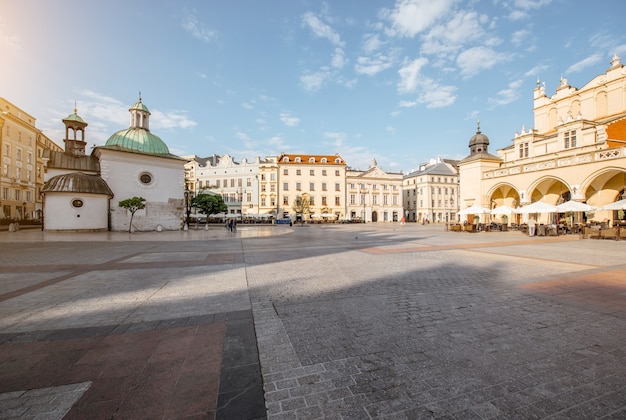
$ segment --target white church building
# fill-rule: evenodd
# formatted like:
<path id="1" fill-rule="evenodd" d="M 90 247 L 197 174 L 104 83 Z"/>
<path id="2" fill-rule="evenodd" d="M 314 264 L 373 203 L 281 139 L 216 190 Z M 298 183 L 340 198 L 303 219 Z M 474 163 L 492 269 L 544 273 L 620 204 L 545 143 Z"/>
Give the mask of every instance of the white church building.
<path id="1" fill-rule="evenodd" d="M 145 208 L 134 213 L 132 231 L 180 230 L 182 226 L 184 191 L 184 166 L 186 160 L 170 153 L 166 144 L 149 129 L 150 112 L 140 99 L 130 109 L 130 127 L 119 131 L 110 136 L 104 146 L 95 147 L 90 155 L 85 154 L 86 145 L 85 134 L 87 123 L 75 112 L 63 120 L 66 130 L 64 152 L 44 150 L 45 172 L 45 183 L 42 189 L 44 215 L 42 228 L 46 231 L 128 231 L 131 215 L 127 210 L 118 206 L 119 201 L 139 196 L 145 199 Z"/>

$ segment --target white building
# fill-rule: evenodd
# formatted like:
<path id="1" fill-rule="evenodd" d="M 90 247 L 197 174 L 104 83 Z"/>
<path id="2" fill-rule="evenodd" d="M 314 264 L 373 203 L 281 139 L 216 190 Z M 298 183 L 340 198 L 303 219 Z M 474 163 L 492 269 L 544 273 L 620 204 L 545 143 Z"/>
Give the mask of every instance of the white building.
<path id="1" fill-rule="evenodd" d="M 245 217 L 258 214 L 259 210 L 258 200 L 259 194 L 259 184 L 258 180 L 260 160 L 257 156 L 251 163 L 245 158 L 239 163 L 230 155 L 215 155 L 205 158 L 201 158 L 197 156 L 187 156 L 186 179 L 189 189 L 197 194 L 208 191 L 221 196 L 228 207 L 227 213 Z"/>
<path id="2" fill-rule="evenodd" d="M 421 165 L 419 169 L 404 176 L 403 183 L 403 191 L 404 213 L 407 222 L 418 222 L 423 223 L 427 222 L 446 223 L 457 220 L 459 192 L 459 177 L 456 165 L 458 161 L 438 159 L 433 159 Z"/>
<path id="3" fill-rule="evenodd" d="M 150 111 L 140 100 L 130 108 L 130 127 L 115 133 L 109 138 L 104 146 L 95 147 L 90 157 L 85 155 L 86 142 L 84 133 L 87 125 L 75 112 L 63 120 L 66 127 L 65 152 L 47 151 L 45 156 L 46 164 L 45 184 L 41 191 L 44 196 L 44 231 L 100 231 L 104 230 L 123 231 L 129 229 L 130 215 L 126 210 L 118 206 L 119 201 L 139 196 L 145 199 L 145 208 L 135 213 L 133 220 L 133 230 L 145 231 L 160 230 L 177 230 L 182 228 L 184 181 L 184 160 L 170 153 L 166 144 L 149 130 Z"/>
<path id="4" fill-rule="evenodd" d="M 346 169 L 347 203 L 346 218 L 353 221 L 376 222 L 399 222 L 403 216 L 402 187 L 402 173 L 385 172 L 374 159 L 368 170 Z"/>

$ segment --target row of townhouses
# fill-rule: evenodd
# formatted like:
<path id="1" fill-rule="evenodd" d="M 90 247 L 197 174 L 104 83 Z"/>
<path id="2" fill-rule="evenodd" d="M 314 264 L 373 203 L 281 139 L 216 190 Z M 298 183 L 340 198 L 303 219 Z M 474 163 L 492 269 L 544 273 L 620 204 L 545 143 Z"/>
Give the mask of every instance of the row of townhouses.
<path id="1" fill-rule="evenodd" d="M 626 197 L 626 68 L 616 54 L 607 69 L 580 88 L 569 85 L 567 79 L 561 78 L 555 93 L 549 96 L 540 80 L 533 92 L 534 127 L 515 132 L 511 144 L 492 154 L 489 150 L 490 140 L 479 128 L 468 140 L 469 155 L 459 161 L 434 159 L 407 174 L 386 171 L 374 160 L 367 169 L 354 169 L 339 155 L 286 154 L 239 161 L 228 155 L 178 157 L 170 154 L 165 142 L 150 131 L 148 123 L 150 112 L 140 99 L 130 108 L 131 126 L 113 134 L 104 146 L 93 147 L 91 155 L 85 155 L 87 124 L 75 111 L 62 121 L 66 128 L 65 149 L 59 146 L 36 127 L 34 117 L 5 99 L 0 97 L 0 220 L 47 219 L 46 230 L 121 230 L 130 217 L 116 203 L 135 194 L 147 197 L 146 208 L 136 214 L 136 224 L 141 230 L 174 229 L 181 227 L 185 209 L 185 192 L 196 194 L 203 192 L 221 195 L 228 206 L 228 214 L 244 217 L 298 218 L 376 222 L 447 222 L 473 218 L 463 210 L 475 206 L 491 209 L 504 206 L 515 208 L 539 201 L 554 205 L 567 201 L 586 203 L 599 208 Z M 626 219 L 624 211 L 599 210 L 585 215 L 596 220 Z M 520 222 L 527 215 L 511 214 L 511 221 Z M 539 215 L 547 223 L 557 215 Z"/>

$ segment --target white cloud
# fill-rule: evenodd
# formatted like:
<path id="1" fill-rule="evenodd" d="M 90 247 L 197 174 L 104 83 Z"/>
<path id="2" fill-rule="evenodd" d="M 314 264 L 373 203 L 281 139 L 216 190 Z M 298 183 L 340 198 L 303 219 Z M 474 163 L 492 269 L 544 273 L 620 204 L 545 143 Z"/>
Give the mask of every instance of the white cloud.
<path id="1" fill-rule="evenodd" d="M 344 67 L 346 63 L 345 55 L 344 51 L 340 48 L 336 48 L 332 57 L 331 62 L 331 66 L 334 68 L 340 69 Z"/>
<path id="2" fill-rule="evenodd" d="M 497 64 L 506 60 L 505 56 L 490 48 L 480 46 L 468 49 L 460 53 L 457 58 L 457 65 L 460 67 L 461 73 L 465 78 L 470 77 L 478 73 L 483 70 L 489 69 L 493 67 Z"/>
<path id="3" fill-rule="evenodd" d="M 217 32 L 213 30 L 206 28 L 199 24 L 197 18 L 194 14 L 188 13 L 184 18 L 182 24 L 183 29 L 189 33 L 195 38 L 199 40 L 204 43 L 209 43 L 213 41 L 217 36 Z"/>
<path id="4" fill-rule="evenodd" d="M 423 87 L 424 91 L 420 95 L 418 99 L 420 103 L 425 103 L 427 108 L 440 108 L 452 105 L 456 101 L 456 97 L 455 93 L 457 89 L 455 86 L 449 85 L 444 86 L 433 83 L 424 83 Z"/>
<path id="5" fill-rule="evenodd" d="M 419 78 L 421 69 L 428 63 L 428 59 L 424 58 L 419 58 L 407 63 L 405 61 L 405 64 L 398 72 L 400 76 L 400 80 L 398 83 L 398 92 L 402 94 L 406 93 L 410 93 L 414 92 L 417 88 L 419 83 Z"/>
<path id="6" fill-rule="evenodd" d="M 596 53 L 572 65 L 566 70 L 565 74 L 569 74 L 579 72 L 583 70 L 588 67 L 592 66 L 596 64 L 602 60 L 602 54 Z"/>
<path id="7" fill-rule="evenodd" d="M 343 145 L 343 143 L 346 137 L 346 133 L 340 132 L 324 132 L 324 137 L 328 138 L 333 140 L 332 144 L 336 147 L 344 146 Z"/>
<path id="8" fill-rule="evenodd" d="M 256 101 L 255 100 L 251 100 L 247 102 L 244 102 L 241 104 L 243 108 L 250 110 L 255 108 Z"/>
<path id="9" fill-rule="evenodd" d="M 381 13 L 381 17 L 391 22 L 391 27 L 386 31 L 390 36 L 407 37 L 411 38 L 430 27 L 440 18 L 445 16 L 450 11 L 456 0 L 439 0 L 435 1 L 429 0 L 398 0 L 392 10 L 384 9 Z"/>
<path id="10" fill-rule="evenodd" d="M 298 125 L 300 123 L 300 119 L 291 115 L 292 114 L 284 112 L 280 114 L 280 120 L 287 126 L 293 127 Z"/>
<path id="11" fill-rule="evenodd" d="M 373 52 L 381 48 L 385 44 L 380 39 L 378 34 L 366 34 L 364 37 L 363 46 L 363 50 L 369 53 Z"/>
<path id="12" fill-rule="evenodd" d="M 520 89 L 522 85 L 523 81 L 521 80 L 517 80 L 508 84 L 507 88 L 500 90 L 495 97 L 488 98 L 488 102 L 490 106 L 490 109 L 511 103 L 517 100 L 520 96 Z"/>
<path id="13" fill-rule="evenodd" d="M 315 36 L 327 39 L 334 45 L 339 46 L 343 46 L 340 35 L 328 25 L 320 20 L 320 19 L 311 12 L 308 12 L 303 15 L 302 19 L 303 25 L 307 26 L 311 30 Z"/>
<path id="14" fill-rule="evenodd" d="M 197 125 L 197 123 L 188 117 L 185 111 L 179 111 L 179 110 L 164 112 L 157 110 L 152 110 L 150 120 L 151 127 L 157 129 L 161 128 L 165 129 L 182 128 L 184 129 L 193 127 Z"/>
<path id="15" fill-rule="evenodd" d="M 531 34 L 531 32 L 525 29 L 523 29 L 514 32 L 511 37 L 511 42 L 514 46 L 519 47 L 522 45 L 526 38 L 528 38 Z"/>
<path id="16" fill-rule="evenodd" d="M 306 74 L 300 77 L 300 81 L 305 90 L 310 91 L 315 91 L 319 90 L 330 77 L 331 73 L 327 70 L 323 69 L 317 72 Z"/>
<path id="17" fill-rule="evenodd" d="M 440 54 L 460 49 L 463 45 L 477 40 L 485 36 L 485 32 L 483 28 L 484 17 L 473 11 L 461 11 L 453 15 L 453 18 L 444 23 L 435 26 L 425 35 L 421 50 L 421 52 L 429 54 Z"/>
<path id="18" fill-rule="evenodd" d="M 388 54 L 379 53 L 373 56 L 361 56 L 357 58 L 357 62 L 355 65 L 355 71 L 359 74 L 364 74 L 370 76 L 372 76 L 389 68 L 395 63 L 398 50 L 393 50 Z"/>

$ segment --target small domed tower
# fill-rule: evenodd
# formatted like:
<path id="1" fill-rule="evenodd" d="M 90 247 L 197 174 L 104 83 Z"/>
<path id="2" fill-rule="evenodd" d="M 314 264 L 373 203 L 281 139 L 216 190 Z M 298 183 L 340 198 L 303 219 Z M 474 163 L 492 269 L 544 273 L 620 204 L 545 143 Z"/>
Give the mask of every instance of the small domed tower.
<path id="1" fill-rule="evenodd" d="M 471 137 L 469 144 L 470 152 L 470 156 L 482 153 L 488 153 L 489 137 L 480 132 L 480 121 L 477 121 L 477 131 L 475 135 Z"/>
<path id="2" fill-rule="evenodd" d="M 86 143 L 85 138 L 85 130 L 88 125 L 77 113 L 76 106 L 74 109 L 74 113 L 62 120 L 65 125 L 66 130 L 64 142 L 65 146 L 65 153 L 69 155 L 78 157 L 85 156 Z M 80 138 L 77 136 L 80 132 Z"/>

